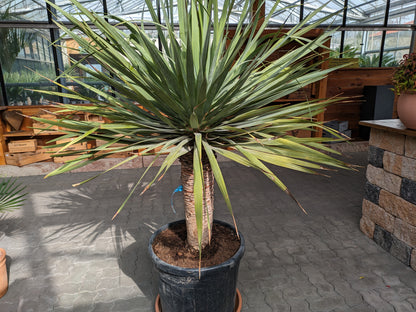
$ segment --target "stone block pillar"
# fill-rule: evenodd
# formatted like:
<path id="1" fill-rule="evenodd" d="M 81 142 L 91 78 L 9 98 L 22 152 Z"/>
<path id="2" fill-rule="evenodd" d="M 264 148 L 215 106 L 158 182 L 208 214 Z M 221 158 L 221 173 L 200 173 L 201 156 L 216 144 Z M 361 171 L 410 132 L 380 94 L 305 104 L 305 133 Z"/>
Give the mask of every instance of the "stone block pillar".
<path id="1" fill-rule="evenodd" d="M 360 229 L 384 249 L 402 262 L 416 270 L 416 131 L 406 129 L 399 120 L 380 120 L 376 121 L 361 121 L 361 125 L 371 127 L 369 146 L 368 163 L 366 174 L 367 179 L 362 207 L 362 217 L 360 221 Z"/>

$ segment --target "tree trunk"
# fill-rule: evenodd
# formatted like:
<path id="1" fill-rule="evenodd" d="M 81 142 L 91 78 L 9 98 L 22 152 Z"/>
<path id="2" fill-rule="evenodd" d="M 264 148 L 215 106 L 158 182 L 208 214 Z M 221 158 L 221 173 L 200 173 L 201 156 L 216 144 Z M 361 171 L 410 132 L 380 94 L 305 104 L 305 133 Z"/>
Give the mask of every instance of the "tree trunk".
<path id="1" fill-rule="evenodd" d="M 195 213 L 195 206 L 193 190 L 194 181 L 193 166 L 193 150 L 180 158 L 181 166 L 181 179 L 183 190 L 185 213 L 187 232 L 187 241 L 189 245 L 197 251 L 199 247 L 198 242 L 198 236 Z M 208 160 L 205 154 L 203 156 L 202 162 L 203 166 L 204 186 L 203 224 L 202 239 L 202 248 L 204 248 L 210 241 L 209 229 L 212 229 L 213 219 L 213 213 L 214 177 Z M 209 222 L 210 227 L 207 226 Z"/>

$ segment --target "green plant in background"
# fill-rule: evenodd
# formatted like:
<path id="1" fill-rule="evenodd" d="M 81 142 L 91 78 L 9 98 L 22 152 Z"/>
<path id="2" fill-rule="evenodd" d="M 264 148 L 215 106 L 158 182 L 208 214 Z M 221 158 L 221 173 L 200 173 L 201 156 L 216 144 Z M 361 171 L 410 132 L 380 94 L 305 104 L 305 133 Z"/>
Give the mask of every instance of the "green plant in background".
<path id="1" fill-rule="evenodd" d="M 342 54 L 339 47 L 334 50 L 330 52 L 330 57 L 335 58 L 341 58 L 341 54 L 343 58 L 359 58 L 359 67 L 379 67 L 380 56 L 379 54 L 369 55 L 360 55 L 357 48 L 350 45 L 345 45 Z M 397 66 L 397 62 L 394 57 L 395 56 L 388 54 L 383 55 L 382 66 L 385 67 L 390 67 Z"/>
<path id="2" fill-rule="evenodd" d="M 396 95 L 400 95 L 401 93 L 410 92 L 416 92 L 416 53 L 412 53 L 408 54 L 405 54 L 400 61 L 398 66 L 395 70 L 393 75 L 393 79 L 394 91 Z"/>
<path id="3" fill-rule="evenodd" d="M 353 58 L 358 57 L 358 55 L 359 53 L 357 48 L 350 45 L 345 45 L 342 54 L 339 47 L 334 50 L 330 52 L 330 57 L 337 58 L 341 57 L 341 54 L 343 58 Z"/>
<path id="4" fill-rule="evenodd" d="M 16 209 L 22 206 L 25 200 L 27 193 L 23 193 L 26 187 L 16 181 L 18 180 L 14 178 L 2 178 L 0 181 L 0 213 L 2 213 Z"/>
<path id="5" fill-rule="evenodd" d="M 21 29 L 11 28 L 0 28 L 0 41 L 2 44 L 0 51 L 0 62 L 4 71 L 6 72 L 10 72 L 15 61 L 20 51 L 33 41 L 36 35 Z M 7 8 L 4 12 L 0 12 L 0 20 L 9 20 L 13 18 L 13 16 L 10 12 L 10 8 Z"/>
<path id="6" fill-rule="evenodd" d="M 53 69 L 45 69 L 34 72 L 30 71 L 17 72 L 5 72 L 4 77 L 6 84 L 6 89 L 9 100 L 9 105 L 15 105 L 20 102 L 25 102 L 27 99 L 29 97 L 33 104 L 37 104 L 41 100 L 41 96 L 45 100 L 49 100 L 51 101 L 56 100 L 56 97 L 49 95 L 42 95 L 38 92 L 34 92 L 33 89 L 37 87 L 44 90 L 53 90 L 57 88 L 54 85 L 38 87 L 39 83 L 47 82 L 49 84 L 51 83 L 43 77 L 54 77 L 55 73 Z"/>
<path id="7" fill-rule="evenodd" d="M 360 56 L 359 63 L 360 67 L 379 67 L 380 56 L 379 54 L 376 54 L 372 55 L 366 55 Z M 390 67 L 395 66 L 397 65 L 397 61 L 395 59 L 393 55 L 387 54 L 383 55 L 382 66 L 383 67 Z"/>
<path id="8" fill-rule="evenodd" d="M 32 83 L 47 82 L 49 81 L 43 77 L 55 77 L 55 73 L 54 69 L 50 68 L 50 69 L 39 70 L 35 72 L 36 71 L 28 71 L 30 70 L 19 72 L 8 72 L 4 73 L 4 77 L 6 84 L 11 83 Z"/>
<path id="9" fill-rule="evenodd" d="M 329 31 L 314 39 L 308 39 L 303 36 L 332 16 L 312 22 L 320 10 L 314 12 L 298 25 L 285 32 L 277 30 L 275 34 L 265 37 L 261 35 L 272 15 L 276 13 L 280 2 L 276 2 L 264 20 L 260 18 L 260 10 L 251 17 L 252 1 L 246 1 L 232 36 L 227 25 L 235 0 L 224 0 L 221 12 L 217 0 L 177 1 L 178 36 L 173 21 L 173 0 L 161 0 L 161 12 L 167 24 L 161 25 L 152 0 L 145 0 L 162 45 L 161 52 L 142 27 L 114 16 L 108 16 L 112 20 L 117 20 L 128 32 L 110 25 L 103 16 L 91 12 L 75 0 L 70 1 L 92 25 L 78 20 L 76 14 L 69 14 L 53 3 L 48 3 L 76 26 L 70 28 L 63 24 L 57 24 L 65 35 L 72 38 L 104 68 L 106 72 L 96 71 L 78 62 L 74 66 L 112 87 L 110 93 L 88 84 L 66 72 L 61 77 L 77 82 L 103 99 L 81 94 L 62 85 L 68 93 L 42 92 L 90 102 L 90 106 L 61 104 L 62 112 L 77 111 L 91 113 L 107 118 L 111 123 L 101 124 L 97 122 L 62 119 L 56 121 L 36 118 L 36 120 L 68 129 L 62 138 L 73 138 L 72 143 L 57 145 L 62 147 L 57 155 L 80 155 L 47 175 L 52 176 L 78 168 L 115 153 L 141 150 L 141 155 L 147 155 L 156 149 L 155 159 L 139 180 L 116 214 L 125 206 L 126 202 L 140 185 L 155 160 L 164 155 L 161 166 L 142 192 L 160 180 L 177 159 L 181 161 L 188 245 L 199 251 L 210 241 L 213 216 L 213 184 L 215 179 L 232 216 L 233 211 L 224 178 L 216 154 L 258 170 L 294 199 L 292 193 L 267 165 L 275 165 L 307 173 L 314 173 L 326 166 L 349 168 L 347 164 L 329 155 L 332 151 L 324 143 L 343 139 L 318 137 L 300 138 L 289 135 L 290 131 L 324 129 L 335 133 L 314 118 L 337 99 L 309 101 L 292 105 L 280 105 L 273 102 L 305 86 L 320 80 L 337 67 L 321 71 L 318 48 L 322 48 L 333 32 Z M 93 139 L 105 140 L 107 144 L 83 151 L 64 151 L 69 145 Z M 269 62 L 268 56 L 296 42 L 297 46 L 278 59 Z M 111 169 L 138 157 L 137 152 Z M 76 185 L 91 181 L 93 177 Z"/>
<path id="10" fill-rule="evenodd" d="M 21 50 L 29 46 L 36 38 L 37 34 L 23 29 L 13 28 L 0 28 L 0 41 L 2 44 L 0 51 L 0 62 L 2 66 L 4 78 L 6 85 L 6 91 L 10 106 L 11 105 L 16 105 L 25 103 L 29 99 L 34 104 L 38 102 L 41 98 L 41 96 L 28 89 L 33 87 L 32 83 L 36 83 L 48 81 L 41 76 L 52 77 L 56 76 L 53 68 L 38 70 L 38 73 L 18 70 L 12 72 L 12 69 L 17 57 Z M 10 8 L 7 8 L 4 12 L 0 12 L 0 20 L 12 20 L 16 18 L 15 15 L 10 12 Z M 12 85 L 15 84 L 22 84 L 27 82 L 27 85 Z M 50 101 L 57 99 L 50 97 Z"/>

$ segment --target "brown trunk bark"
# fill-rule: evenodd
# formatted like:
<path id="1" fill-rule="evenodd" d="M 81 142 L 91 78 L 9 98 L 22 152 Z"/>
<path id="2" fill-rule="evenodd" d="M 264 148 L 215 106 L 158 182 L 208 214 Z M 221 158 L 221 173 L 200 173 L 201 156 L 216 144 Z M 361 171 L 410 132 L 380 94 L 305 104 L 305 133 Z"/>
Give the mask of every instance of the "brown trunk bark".
<path id="1" fill-rule="evenodd" d="M 198 251 L 199 246 L 198 243 L 198 236 L 195 213 L 195 205 L 193 189 L 194 182 L 193 165 L 193 152 L 189 152 L 180 158 L 181 166 L 181 179 L 183 190 L 185 213 L 187 232 L 187 241 L 190 246 Z M 202 249 L 210 242 L 210 236 L 209 229 L 212 229 L 213 219 L 213 209 L 214 177 L 208 160 L 206 156 L 204 156 L 202 162 L 203 166 L 204 184 L 204 197 L 203 216 Z M 209 223 L 211 227 L 207 227 Z"/>

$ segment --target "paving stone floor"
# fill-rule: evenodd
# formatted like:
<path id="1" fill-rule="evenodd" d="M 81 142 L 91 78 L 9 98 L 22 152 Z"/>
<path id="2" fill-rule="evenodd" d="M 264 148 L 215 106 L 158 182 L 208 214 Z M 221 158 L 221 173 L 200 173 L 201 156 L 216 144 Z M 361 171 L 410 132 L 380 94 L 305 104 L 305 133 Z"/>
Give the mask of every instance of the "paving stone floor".
<path id="1" fill-rule="evenodd" d="M 349 162 L 363 165 L 358 172 L 345 171 L 331 172 L 332 178 L 307 175 L 276 169 L 309 214 L 303 214 L 293 202 L 258 172 L 227 162 L 222 162 L 239 226 L 246 239 L 246 253 L 241 262 L 238 286 L 243 296 L 243 312 L 323 311 L 346 312 L 395 312 L 416 311 L 416 273 L 391 256 L 360 232 L 359 227 L 367 154 L 363 152 L 349 153 Z M 0 246 L 7 250 L 10 273 L 10 290 L 0 301 L 0 312 L 93 311 L 152 312 L 157 289 L 157 277 L 147 252 L 147 242 L 152 232 L 163 224 L 183 217 L 181 210 L 181 196 L 177 193 L 173 199 L 178 213 L 174 214 L 170 206 L 170 195 L 179 184 L 179 166 L 174 166 L 156 187 L 151 188 L 144 196 L 132 198 L 117 219 L 111 221 L 112 216 L 136 181 L 143 169 L 116 170 L 76 189 L 70 185 L 94 175 L 92 173 L 74 173 L 46 179 L 41 176 L 20 177 L 28 187 L 29 197 L 23 208 L 0 216 L 0 229 L 6 234 L 0 241 Z M 231 221 L 221 197 L 217 191 L 216 204 L 216 218 Z"/>

